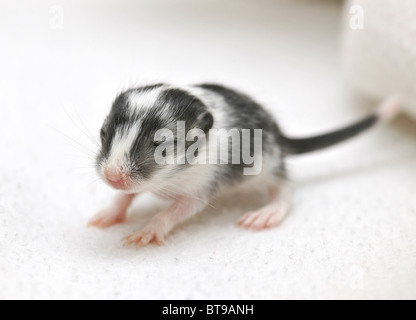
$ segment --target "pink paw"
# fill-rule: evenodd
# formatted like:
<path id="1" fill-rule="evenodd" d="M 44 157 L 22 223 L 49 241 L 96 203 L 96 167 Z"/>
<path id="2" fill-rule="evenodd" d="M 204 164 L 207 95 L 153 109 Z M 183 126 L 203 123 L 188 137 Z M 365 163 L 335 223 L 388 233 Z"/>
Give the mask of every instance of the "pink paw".
<path id="1" fill-rule="evenodd" d="M 114 209 L 104 209 L 104 210 L 95 215 L 89 222 L 87 226 L 91 226 L 100 228 L 104 229 L 120 223 L 124 222 L 126 218 L 126 216 L 124 212 L 121 213 L 117 211 L 114 211 Z"/>
<path id="2" fill-rule="evenodd" d="M 282 219 L 277 208 L 266 207 L 254 212 L 250 212 L 244 215 L 238 222 L 240 226 L 246 229 L 257 230 L 261 230 L 274 227 L 280 223 Z"/>
<path id="3" fill-rule="evenodd" d="M 156 244 L 162 246 L 164 242 L 166 236 L 164 232 L 159 228 L 155 226 L 149 225 L 143 229 L 143 230 L 128 236 L 122 240 L 124 246 L 131 245 L 136 245 L 136 248 L 144 247 L 150 244 Z"/>

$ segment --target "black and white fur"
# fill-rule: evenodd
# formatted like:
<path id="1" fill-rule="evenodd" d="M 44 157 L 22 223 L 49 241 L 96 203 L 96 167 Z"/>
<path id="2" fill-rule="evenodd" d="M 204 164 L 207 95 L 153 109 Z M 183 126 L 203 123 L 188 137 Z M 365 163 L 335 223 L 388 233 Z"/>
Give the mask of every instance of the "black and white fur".
<path id="1" fill-rule="evenodd" d="M 90 221 L 90 225 L 104 228 L 123 221 L 127 210 L 135 195 L 149 191 L 163 197 L 167 197 L 176 200 L 169 209 L 155 216 L 143 230 L 126 238 L 124 243 L 144 246 L 150 243 L 162 243 L 169 232 L 178 224 L 188 219 L 203 209 L 212 198 L 233 186 L 247 184 L 259 184 L 268 186 L 271 196 L 270 204 L 254 212 L 247 213 L 238 223 L 243 227 L 256 230 L 276 226 L 285 216 L 290 209 L 292 189 L 286 176 L 285 161 L 286 156 L 306 153 L 322 149 L 351 138 L 381 122 L 390 118 L 399 110 L 399 104 L 394 101 L 390 101 L 376 113 L 358 123 L 336 132 L 306 139 L 293 139 L 286 136 L 277 125 L 270 113 L 248 96 L 234 90 L 215 84 L 204 84 L 185 87 L 175 87 L 164 83 L 130 89 L 120 94 L 116 99 L 101 131 L 102 148 L 97 156 L 97 172 L 103 180 L 123 190 L 112 206 L 102 211 Z M 154 161 L 154 152 L 157 145 L 153 140 L 157 129 L 168 128 L 176 132 L 176 121 L 186 121 L 186 131 L 197 127 L 207 133 L 212 129 L 263 129 L 262 154 L 257 158 L 262 159 L 262 172 L 255 176 L 243 175 L 244 164 L 213 164 L 159 165 Z M 218 157 L 218 154 L 210 154 L 207 149 L 208 157 Z"/>

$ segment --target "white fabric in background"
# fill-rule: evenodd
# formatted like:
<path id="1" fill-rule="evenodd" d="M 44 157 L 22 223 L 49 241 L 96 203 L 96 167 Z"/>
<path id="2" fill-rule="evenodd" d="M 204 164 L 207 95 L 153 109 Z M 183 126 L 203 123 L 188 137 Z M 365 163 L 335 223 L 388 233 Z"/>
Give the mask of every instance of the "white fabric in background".
<path id="1" fill-rule="evenodd" d="M 343 53 L 345 61 L 345 70 L 354 87 L 363 93 L 377 99 L 382 99 L 394 94 L 398 94 L 404 98 L 406 110 L 412 115 L 416 117 L 416 2 L 412 0 L 380 0 L 376 1 L 362 0 L 348 0 L 346 4 L 344 27 L 344 42 Z M 350 27 L 350 21 L 356 22 L 354 16 L 357 12 L 355 8 L 350 14 L 351 6 L 359 6 L 363 11 L 363 29 L 355 29 Z"/>
<path id="2" fill-rule="evenodd" d="M 171 299 L 332 298 L 416 298 L 416 206 L 415 127 L 407 118 L 400 118 L 391 125 L 373 131 L 354 141 L 327 151 L 290 160 L 288 166 L 296 187 L 293 212 L 279 228 L 258 233 L 241 230 L 234 224 L 239 217 L 262 199 L 254 195 L 230 197 L 177 229 L 163 247 L 149 247 L 139 251 L 121 246 L 120 239 L 143 226 L 162 206 L 148 197 L 139 200 L 132 209 L 128 223 L 103 231 L 85 228 L 87 221 L 96 211 L 108 203 L 114 192 L 96 180 L 92 160 L 73 139 L 90 149 L 95 147 L 69 119 L 81 126 L 77 113 L 90 131 L 96 134 L 118 90 L 136 82 L 165 80 L 181 83 L 216 81 L 246 90 L 269 108 L 288 133 L 299 135 L 308 135 L 336 128 L 367 114 L 372 106 L 350 95 L 343 80 L 338 46 L 342 4 L 335 1 L 226 1 L 222 0 L 142 1 L 63 1 L 64 30 L 50 30 L 50 9 L 57 1 L 21 1 L 2 2 L 0 12 L 0 246 L 0 298 L 105 298 Z"/>

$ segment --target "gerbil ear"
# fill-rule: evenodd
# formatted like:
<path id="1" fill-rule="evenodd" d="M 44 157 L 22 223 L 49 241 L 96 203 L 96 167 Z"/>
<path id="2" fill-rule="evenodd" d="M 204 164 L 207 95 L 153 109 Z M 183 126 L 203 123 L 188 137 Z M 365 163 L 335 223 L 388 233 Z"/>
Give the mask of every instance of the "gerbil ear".
<path id="1" fill-rule="evenodd" d="M 195 125 L 206 133 L 208 133 L 209 130 L 212 129 L 214 123 L 214 119 L 211 113 L 207 111 L 204 112 L 198 116 L 197 125 Z"/>

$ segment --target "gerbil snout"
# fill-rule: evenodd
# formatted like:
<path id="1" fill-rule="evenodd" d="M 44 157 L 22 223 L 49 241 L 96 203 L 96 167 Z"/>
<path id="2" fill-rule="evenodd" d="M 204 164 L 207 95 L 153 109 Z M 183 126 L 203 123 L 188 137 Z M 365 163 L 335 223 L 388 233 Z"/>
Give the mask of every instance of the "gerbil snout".
<path id="1" fill-rule="evenodd" d="M 128 190 L 131 185 L 131 178 L 129 174 L 119 169 L 105 168 L 104 173 L 105 178 L 110 185 L 114 188 L 120 190 Z"/>

